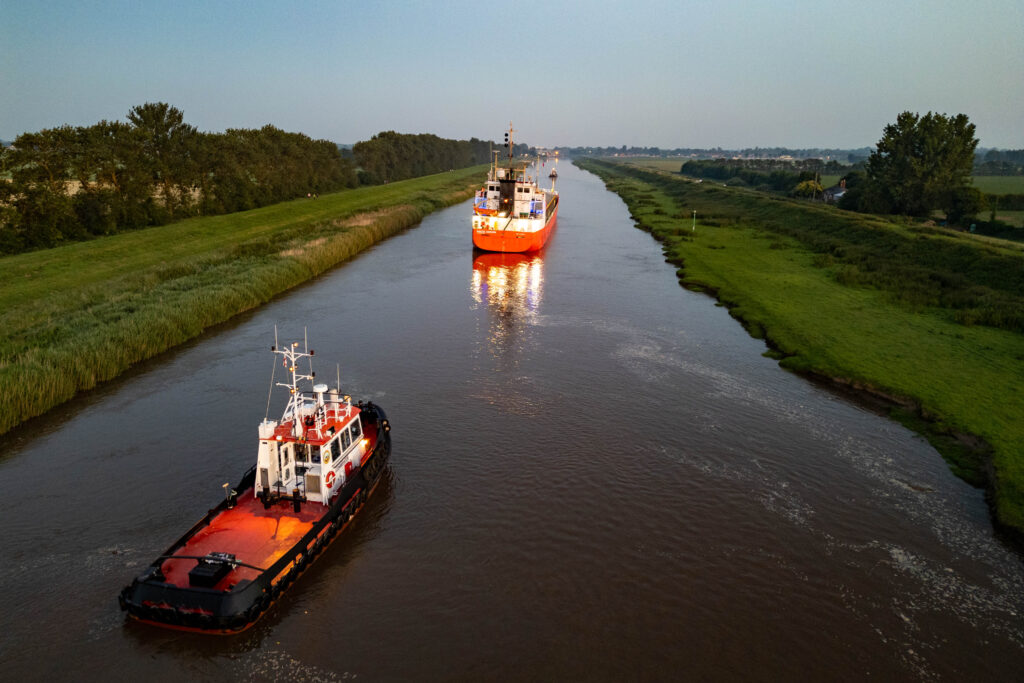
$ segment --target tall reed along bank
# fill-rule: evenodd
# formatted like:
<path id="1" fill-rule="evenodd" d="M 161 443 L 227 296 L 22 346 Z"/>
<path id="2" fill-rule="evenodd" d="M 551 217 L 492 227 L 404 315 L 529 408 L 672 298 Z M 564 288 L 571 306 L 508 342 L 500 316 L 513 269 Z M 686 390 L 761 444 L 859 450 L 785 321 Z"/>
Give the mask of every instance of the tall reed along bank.
<path id="1" fill-rule="evenodd" d="M 252 308 L 342 262 L 370 246 L 419 222 L 425 215 L 471 197 L 486 169 L 485 165 L 383 185 L 349 190 L 228 215 L 197 218 L 157 227 L 0 259 L 0 434 L 121 373 L 132 365 L 198 336 L 205 329 Z"/>
<path id="2" fill-rule="evenodd" d="M 841 211 L 830 206 L 694 181 L 675 174 L 588 158 L 576 164 L 596 174 L 625 201 L 636 224 L 662 242 L 667 259 L 681 267 L 677 273 L 683 286 L 711 291 L 754 336 L 764 338 L 783 367 L 822 378 L 884 399 L 895 417 L 928 437 L 960 477 L 987 490 L 996 521 L 1020 540 L 1024 531 L 1024 246 L 897 218 L 889 219 Z"/>

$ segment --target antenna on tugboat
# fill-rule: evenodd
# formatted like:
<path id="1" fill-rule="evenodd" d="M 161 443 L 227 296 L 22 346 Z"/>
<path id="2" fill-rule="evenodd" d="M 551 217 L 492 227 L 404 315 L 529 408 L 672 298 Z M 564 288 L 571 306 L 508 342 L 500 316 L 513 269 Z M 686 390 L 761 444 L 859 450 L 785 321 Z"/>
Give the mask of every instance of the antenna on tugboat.
<path id="1" fill-rule="evenodd" d="M 276 371 L 276 357 L 273 358 L 272 365 L 272 374 L 268 391 L 268 397 L 266 410 L 264 419 L 265 423 L 269 417 L 269 409 L 273 390 L 275 373 Z M 276 345 L 271 350 L 276 352 Z"/>
<path id="2" fill-rule="evenodd" d="M 340 363 L 338 363 L 337 366 L 337 390 L 340 395 L 341 390 L 340 379 Z"/>
<path id="3" fill-rule="evenodd" d="M 272 374 L 268 391 L 268 397 L 264 420 L 265 422 L 269 417 L 269 409 L 273 390 L 275 373 L 276 371 L 276 356 L 272 364 Z M 275 353 L 279 347 L 278 336 L 278 329 L 276 323 L 274 326 L 274 334 L 275 342 L 271 349 Z"/>
<path id="4" fill-rule="evenodd" d="M 310 377 L 315 379 L 315 372 L 313 371 L 312 360 L 313 351 L 309 349 L 308 342 L 308 328 L 304 327 L 304 336 L 305 350 L 309 357 L 310 371 Z"/>

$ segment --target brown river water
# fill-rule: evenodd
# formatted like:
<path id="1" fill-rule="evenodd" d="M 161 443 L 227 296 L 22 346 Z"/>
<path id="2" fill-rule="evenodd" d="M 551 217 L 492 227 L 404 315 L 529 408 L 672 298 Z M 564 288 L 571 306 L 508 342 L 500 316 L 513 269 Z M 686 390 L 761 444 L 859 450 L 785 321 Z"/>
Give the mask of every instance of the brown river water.
<path id="1" fill-rule="evenodd" d="M 782 370 L 712 298 L 683 290 L 654 240 L 633 227 L 624 204 L 591 175 L 561 163 L 559 226 L 546 250 L 534 257 L 473 257 L 467 203 L 442 211 L 330 272 L 0 438 L 0 591 L 0 680 L 509 680 L 1020 680 L 1024 675 L 1024 562 L 994 534 L 982 493 L 952 476 L 938 454 L 918 435 L 841 396 Z M 253 629 L 230 638 L 187 634 L 126 622 L 116 603 L 119 590 L 207 511 L 256 459 L 256 427 L 266 412 L 275 324 L 283 341 L 308 333 L 320 376 L 334 378 L 338 361 L 345 392 L 381 403 L 393 423 L 393 457 L 385 480 L 357 520 Z M 276 393 L 269 412 L 277 417 L 286 397 Z"/>

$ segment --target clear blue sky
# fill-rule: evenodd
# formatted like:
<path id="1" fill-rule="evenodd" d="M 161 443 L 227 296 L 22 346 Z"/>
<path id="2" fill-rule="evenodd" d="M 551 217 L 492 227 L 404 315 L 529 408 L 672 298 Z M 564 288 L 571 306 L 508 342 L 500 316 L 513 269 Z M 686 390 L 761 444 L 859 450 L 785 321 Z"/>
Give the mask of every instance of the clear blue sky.
<path id="1" fill-rule="evenodd" d="M 856 147 L 874 144 L 900 111 L 966 113 L 975 125 L 982 147 L 1024 148 L 1024 0 L 857 1 L 851 2 L 690 0 L 413 2 L 338 0 L 331 2 L 164 0 L 157 2 L 0 0 L 0 139 L 64 124 L 89 125 L 103 119 L 124 119 L 130 107 L 150 101 L 165 101 L 184 111 L 186 121 L 206 131 L 267 125 L 339 142 L 356 142 L 383 130 L 461 138 L 498 139 L 511 120 L 521 141 L 536 145 L 627 145 L 671 147 Z"/>

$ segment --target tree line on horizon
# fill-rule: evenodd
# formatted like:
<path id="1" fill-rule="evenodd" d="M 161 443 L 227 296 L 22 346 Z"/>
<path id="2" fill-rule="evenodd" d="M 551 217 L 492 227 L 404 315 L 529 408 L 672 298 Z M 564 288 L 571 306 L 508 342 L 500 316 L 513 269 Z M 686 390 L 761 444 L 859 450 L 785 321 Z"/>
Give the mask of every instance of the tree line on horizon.
<path id="1" fill-rule="evenodd" d="M 924 115 L 903 111 L 894 123 L 886 126 L 876 148 L 864 161 L 853 166 L 843 166 L 834 161 L 824 163 L 819 159 L 732 159 L 690 160 L 681 165 L 680 172 L 686 175 L 723 181 L 726 185 L 740 185 L 764 191 L 807 197 L 821 197 L 822 189 L 818 181 L 821 173 L 840 175 L 846 190 L 837 203 L 840 208 L 861 212 L 929 218 L 935 210 L 944 212 L 949 223 L 961 226 L 975 224 L 978 213 L 995 205 L 1004 210 L 1024 209 L 1024 195 L 986 195 L 973 186 L 971 176 L 979 170 L 975 127 L 964 114 L 952 116 L 929 112 Z M 988 150 L 980 167 L 994 175 L 1016 175 L 1024 158 L 1024 150 Z M 1007 232 L 995 219 L 994 211 L 985 231 Z"/>
<path id="2" fill-rule="evenodd" d="M 976 154 L 973 174 L 978 175 L 1009 176 L 1024 175 L 1024 149 L 1018 150 L 1000 150 L 992 149 Z"/>
<path id="3" fill-rule="evenodd" d="M 690 160 L 681 165 L 680 172 L 685 175 L 722 181 L 725 185 L 749 187 L 761 191 L 789 194 L 795 196 L 803 196 L 805 192 L 809 197 L 814 192 L 821 195 L 820 178 L 822 174 L 839 174 L 848 168 L 833 160 L 825 162 L 818 158 L 794 159 L 755 158 L 747 159 L 733 159 L 717 158 L 705 160 Z"/>
<path id="4" fill-rule="evenodd" d="M 672 158 L 677 157 L 688 157 L 700 161 L 724 161 L 755 164 L 747 167 L 757 170 L 767 170 L 756 165 L 760 162 L 776 162 L 780 164 L 798 164 L 808 162 L 844 163 L 854 167 L 862 166 L 876 149 L 870 146 L 852 149 L 830 148 L 806 148 L 762 147 L 727 149 L 719 147 L 707 148 L 684 148 L 664 149 L 657 147 L 622 146 L 600 147 L 554 147 L 566 156 L 589 156 L 604 157 L 627 156 Z M 994 149 L 976 150 L 973 162 L 973 175 L 1024 176 L 1024 150 L 1002 150 Z"/>
<path id="5" fill-rule="evenodd" d="M 601 147 L 554 147 L 566 156 L 585 156 L 608 157 L 620 156 L 677 157 L 689 157 L 700 160 L 733 158 L 749 160 L 791 158 L 795 160 L 827 159 L 832 160 L 844 160 L 849 164 L 866 159 L 873 149 L 867 147 L 851 149 L 827 148 L 807 148 L 761 147 L 730 149 L 720 147 L 702 148 L 679 148 L 667 149 L 656 147 L 643 147 L 622 145 Z"/>
<path id="6" fill-rule="evenodd" d="M 186 123 L 181 109 L 159 102 L 132 107 L 125 122 L 103 120 L 91 126 L 63 126 L 20 135 L 0 153 L 0 254 L 11 254 L 166 223 L 191 216 L 223 214 L 252 209 L 282 201 L 369 184 L 388 182 L 488 162 L 491 143 L 478 140 L 450 140 L 431 135 L 408 135 L 387 131 L 344 152 L 334 143 L 284 131 L 269 124 L 259 129 L 229 129 L 222 133 L 205 133 Z"/>
<path id="7" fill-rule="evenodd" d="M 393 131 L 385 131 L 373 136 L 370 140 L 356 143 L 352 147 L 352 153 L 359 167 L 358 176 L 361 183 L 373 185 L 411 178 L 491 162 L 494 143 L 473 137 L 469 141 L 444 139 L 432 134 L 400 134 Z M 512 152 L 518 156 L 527 156 L 532 150 L 525 144 L 516 144 Z"/>

